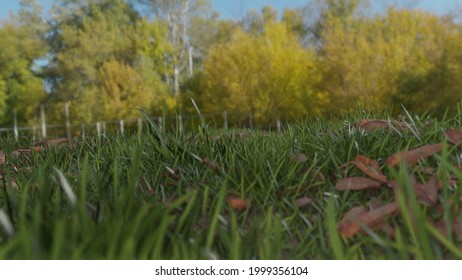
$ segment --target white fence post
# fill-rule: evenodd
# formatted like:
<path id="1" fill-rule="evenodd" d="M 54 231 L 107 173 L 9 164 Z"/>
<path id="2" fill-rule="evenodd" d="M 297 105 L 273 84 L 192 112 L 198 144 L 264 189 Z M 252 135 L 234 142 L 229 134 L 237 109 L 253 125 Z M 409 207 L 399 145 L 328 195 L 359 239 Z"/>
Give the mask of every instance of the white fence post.
<path id="1" fill-rule="evenodd" d="M 178 125 L 179 133 L 182 134 L 183 130 L 183 126 L 182 117 L 180 113 L 178 116 Z"/>
<path id="2" fill-rule="evenodd" d="M 162 117 L 158 117 L 157 120 L 158 118 L 158 124 L 160 129 L 162 129 Z"/>
<path id="3" fill-rule="evenodd" d="M 224 122 L 224 126 L 223 124 L 224 129 L 228 129 L 228 119 L 227 112 L 224 112 L 223 114 Z"/>
<path id="4" fill-rule="evenodd" d="M 120 120 L 119 123 L 120 128 L 120 132 L 121 136 L 124 136 L 124 120 Z"/>
<path id="5" fill-rule="evenodd" d="M 140 118 L 139 117 L 137 121 L 138 123 L 138 129 L 141 133 L 143 125 L 142 123 L 142 119 Z"/>
<path id="6" fill-rule="evenodd" d="M 191 78 L 193 75 L 193 57 L 192 52 L 193 50 L 191 46 L 190 45 L 188 49 L 189 61 L 189 74 Z"/>
<path id="7" fill-rule="evenodd" d="M 14 133 L 15 141 L 18 141 L 18 135 L 19 137 L 17 122 L 17 114 L 16 109 L 13 110 L 14 116 Z"/>
<path id="8" fill-rule="evenodd" d="M 46 138 L 47 137 L 46 124 L 46 119 L 44 105 L 42 105 L 40 106 L 41 116 L 41 124 L 42 134 L 42 138 Z"/>
<path id="9" fill-rule="evenodd" d="M 96 123 L 97 135 L 97 137 L 100 138 L 101 136 L 101 125 L 99 121 Z"/>
<path id="10" fill-rule="evenodd" d="M 33 131 L 33 142 L 35 142 L 37 137 L 37 128 L 36 124 L 37 120 L 37 116 L 34 116 L 33 129 L 32 127 Z"/>
<path id="11" fill-rule="evenodd" d="M 107 135 L 107 130 L 106 123 L 104 120 L 102 123 L 103 135 L 107 136 L 105 135 Z"/>
<path id="12" fill-rule="evenodd" d="M 82 139 L 85 140 L 86 136 L 86 128 L 84 123 L 81 124 Z"/>
<path id="13" fill-rule="evenodd" d="M 67 101 L 65 104 L 65 108 L 66 124 L 66 134 L 68 139 L 72 138 L 71 137 L 71 128 L 69 114 L 69 105 Z"/>
<path id="14" fill-rule="evenodd" d="M 279 118 L 277 120 L 277 131 L 280 132 L 281 132 L 281 128 L 282 130 L 281 126 L 281 122 Z"/>

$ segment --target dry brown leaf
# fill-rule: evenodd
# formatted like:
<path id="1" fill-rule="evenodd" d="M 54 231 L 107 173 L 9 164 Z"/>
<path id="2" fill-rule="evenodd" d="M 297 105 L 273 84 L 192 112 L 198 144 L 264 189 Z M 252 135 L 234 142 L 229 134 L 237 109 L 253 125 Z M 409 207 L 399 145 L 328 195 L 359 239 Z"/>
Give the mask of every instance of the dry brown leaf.
<path id="1" fill-rule="evenodd" d="M 394 202 L 393 203 L 389 203 L 384 205 L 384 206 L 377 208 L 364 214 L 360 216 L 361 222 L 366 226 L 372 229 L 374 229 L 382 225 L 383 221 L 388 217 L 397 213 L 398 213 L 399 207 L 398 203 Z"/>
<path id="2" fill-rule="evenodd" d="M 59 145 L 65 143 L 70 143 L 71 141 L 71 139 L 67 138 L 55 138 L 51 139 L 47 139 L 38 141 L 34 143 L 33 143 L 32 147 L 34 147 L 34 149 L 39 149 L 41 145 L 42 146 L 54 146 Z"/>
<path id="3" fill-rule="evenodd" d="M 309 175 L 312 177 L 314 177 L 318 180 L 316 181 L 325 182 L 326 180 L 324 174 L 320 171 L 316 169 L 312 168 L 314 169 L 311 169 Z"/>
<path id="4" fill-rule="evenodd" d="M 445 132 L 445 134 L 446 138 L 452 143 L 455 145 L 457 145 L 459 149 L 462 149 L 462 131 L 453 129 L 450 129 Z"/>
<path id="5" fill-rule="evenodd" d="M 374 197 L 375 198 L 370 199 L 366 204 L 368 208 L 368 210 L 372 210 L 378 208 L 382 206 L 382 202 L 378 198 Z"/>
<path id="6" fill-rule="evenodd" d="M 298 198 L 295 202 L 295 204 L 297 208 L 303 208 L 310 204 L 312 201 L 313 200 L 307 197 L 301 197 L 303 198 Z"/>
<path id="7" fill-rule="evenodd" d="M 297 153 L 292 156 L 292 160 L 296 162 L 305 162 L 309 159 L 308 158 L 305 154 L 301 153 Z"/>
<path id="8" fill-rule="evenodd" d="M 11 187 L 16 190 L 20 189 L 19 188 L 18 183 L 17 185 L 16 179 L 12 178 L 11 179 Z M 8 187 L 8 182 L 6 180 L 7 178 L 4 178 L 3 175 L 0 174 L 0 180 L 4 180 L 5 179 L 5 181 L 3 181 Z"/>
<path id="9" fill-rule="evenodd" d="M 381 230 L 393 239 L 395 238 L 395 231 L 393 227 L 388 223 L 384 223 L 381 227 Z"/>
<path id="10" fill-rule="evenodd" d="M 17 173 L 28 173 L 33 171 L 35 169 L 32 167 L 21 167 L 19 168 L 15 168 Z"/>
<path id="11" fill-rule="evenodd" d="M 3 164 L 1 165 L 5 164 L 6 161 L 5 154 L 4 152 L 0 150 L 0 164 Z"/>
<path id="12" fill-rule="evenodd" d="M 56 138 L 52 139 L 49 139 L 45 140 L 45 145 L 52 146 L 70 142 L 70 139 L 68 138 Z"/>
<path id="13" fill-rule="evenodd" d="M 441 183 L 435 176 L 426 182 L 427 183 L 422 184 L 418 183 L 416 178 L 414 176 L 413 179 L 413 185 L 416 196 L 421 203 L 428 206 L 432 206 L 436 205 L 438 197 L 438 192 L 440 188 Z"/>
<path id="14" fill-rule="evenodd" d="M 216 172 L 217 168 L 217 163 L 208 159 L 203 159 L 202 162 L 205 166 L 207 166 L 212 169 L 213 172 Z"/>
<path id="15" fill-rule="evenodd" d="M 460 242 L 462 242 L 462 227 L 457 218 L 455 218 L 453 223 L 452 226 L 452 234 L 454 234 L 454 237 Z M 443 221 L 435 221 L 434 224 L 435 228 L 439 230 L 444 236 L 448 237 L 448 229 Z"/>
<path id="16" fill-rule="evenodd" d="M 343 217 L 339 224 L 339 230 L 342 235 L 346 237 L 350 237 L 357 233 L 360 229 L 359 222 L 358 224 L 359 217 L 363 214 L 367 213 L 367 209 L 363 207 L 355 207 L 351 209 L 343 216 Z"/>
<path id="17" fill-rule="evenodd" d="M 388 181 L 387 177 L 384 175 L 380 168 L 379 164 L 374 160 L 373 160 L 361 155 L 357 155 L 356 159 L 352 163 L 357 167 L 363 172 L 370 177 L 378 181 L 383 183 L 387 183 Z"/>
<path id="18" fill-rule="evenodd" d="M 386 163 L 390 166 L 394 166 L 398 164 L 402 160 L 406 161 L 409 165 L 412 165 L 416 163 L 420 160 L 431 156 L 436 153 L 440 152 L 442 148 L 442 144 L 435 144 L 431 145 L 427 145 L 419 148 L 404 152 L 399 152 L 389 157 L 386 161 Z"/>
<path id="19" fill-rule="evenodd" d="M 389 181 L 387 184 L 388 187 L 394 189 L 398 187 L 399 185 L 398 181 L 396 180 L 391 180 L 393 181 Z"/>
<path id="20" fill-rule="evenodd" d="M 248 200 L 246 200 L 236 197 L 232 196 L 228 196 L 227 199 L 226 199 L 231 208 L 237 211 L 244 211 L 248 206 Z"/>
<path id="21" fill-rule="evenodd" d="M 36 152 L 40 152 L 44 149 L 42 147 L 38 146 L 31 146 L 28 148 L 32 151 Z"/>
<path id="22" fill-rule="evenodd" d="M 344 163 L 339 166 L 339 170 L 342 172 L 343 172 L 347 171 L 351 163 L 352 162 L 347 162 L 345 163 Z"/>
<path id="23" fill-rule="evenodd" d="M 363 119 L 358 122 L 358 127 L 367 131 L 370 131 L 378 129 L 388 129 L 392 125 L 400 130 L 403 130 L 409 128 L 407 124 L 403 122 L 395 121 L 382 120 L 374 119 Z"/>
<path id="24" fill-rule="evenodd" d="M 437 202 L 438 196 L 439 191 L 443 186 L 442 182 L 440 181 L 434 176 L 427 181 L 423 184 L 419 183 L 415 175 L 412 175 L 412 184 L 414 192 L 416 197 L 420 203 L 429 206 L 435 206 Z M 396 181 L 392 181 L 387 185 L 395 190 L 395 201 L 398 201 L 398 190 L 401 185 Z"/>
<path id="25" fill-rule="evenodd" d="M 344 190 L 359 190 L 380 188 L 380 187 L 382 183 L 372 179 L 361 177 L 348 177 L 337 182 L 336 186 L 335 186 L 337 190 L 343 191 Z"/>
<path id="26" fill-rule="evenodd" d="M 348 220 L 348 223 L 342 224 L 342 221 L 340 224 L 339 229 L 342 235 L 346 237 L 350 237 L 361 231 L 361 225 L 362 225 L 373 230 L 382 226 L 385 220 L 389 217 L 399 212 L 399 207 L 397 203 L 390 203 L 383 206 L 370 211 L 361 213 L 355 217 Z"/>
<path id="27" fill-rule="evenodd" d="M 22 155 L 30 156 L 32 153 L 31 149 L 16 149 L 18 150 L 14 150 L 11 154 L 12 157 L 18 157 Z"/>
<path id="28" fill-rule="evenodd" d="M 434 175 L 436 174 L 436 170 L 434 168 L 428 167 L 422 167 L 418 169 L 418 171 L 424 174 L 430 175 Z"/>
<path id="29" fill-rule="evenodd" d="M 385 120 L 367 119 L 363 119 L 358 122 L 358 127 L 367 131 L 371 131 L 377 129 L 384 129 L 389 128 L 389 122 Z"/>

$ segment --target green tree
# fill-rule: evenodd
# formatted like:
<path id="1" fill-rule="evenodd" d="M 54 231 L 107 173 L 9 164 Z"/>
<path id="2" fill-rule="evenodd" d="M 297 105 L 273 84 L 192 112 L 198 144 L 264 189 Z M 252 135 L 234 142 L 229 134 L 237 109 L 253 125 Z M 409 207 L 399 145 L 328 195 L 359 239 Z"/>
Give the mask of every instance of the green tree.
<path id="1" fill-rule="evenodd" d="M 193 50 L 191 47 L 189 30 L 191 25 L 191 20 L 196 17 L 209 14 L 210 6 L 210 0 L 137 0 L 148 6 L 153 13 L 155 20 L 161 24 L 166 26 L 167 34 L 167 40 L 171 47 L 164 54 L 164 62 L 166 69 L 164 76 L 166 82 L 172 89 L 174 96 L 179 96 L 180 92 L 180 85 L 184 76 L 192 76 L 192 64 Z"/>
<path id="2" fill-rule="evenodd" d="M 108 97 L 108 88 L 126 90 L 130 94 L 137 95 L 129 98 L 119 98 L 117 102 L 121 102 L 130 108 L 130 112 L 137 107 L 143 107 L 150 110 L 160 104 L 153 104 L 165 96 L 165 88 L 160 80 L 158 73 L 163 69 L 160 59 L 166 46 L 163 42 L 165 38 L 163 28 L 142 19 L 134 9 L 126 1 L 120 0 L 108 1 L 61 0 L 54 13 L 54 24 L 50 43 L 53 48 L 53 56 L 49 63 L 47 75 L 52 85 L 51 101 L 55 103 L 66 102 L 72 102 L 72 114 L 80 120 L 86 122 L 92 122 L 104 117 L 121 118 L 131 115 L 108 104 L 113 104 Z M 140 88 L 134 89 L 132 83 L 134 79 L 140 84 Z M 121 79 L 117 82 L 110 78 L 109 72 Z M 139 105 L 133 102 L 143 100 Z M 107 105 L 102 105 L 103 100 Z"/>
<path id="3" fill-rule="evenodd" d="M 21 7 L 17 15 L 13 15 L 9 20 L 0 27 L 0 50 L 0 122 L 5 123 L 11 123 L 13 118 L 13 111 L 15 110 L 20 121 L 28 120 L 32 120 L 37 108 L 41 101 L 45 96 L 43 80 L 39 77 L 41 71 L 36 61 L 44 56 L 47 50 L 45 42 L 42 37 L 45 24 L 42 20 L 40 7 L 32 0 L 21 1 Z"/>

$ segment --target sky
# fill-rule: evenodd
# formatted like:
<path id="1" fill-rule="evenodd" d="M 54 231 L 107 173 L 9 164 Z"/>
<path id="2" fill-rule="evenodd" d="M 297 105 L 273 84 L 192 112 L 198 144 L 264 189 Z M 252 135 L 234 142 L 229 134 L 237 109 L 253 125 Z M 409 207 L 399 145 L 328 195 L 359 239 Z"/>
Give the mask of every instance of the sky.
<path id="1" fill-rule="evenodd" d="M 268 5 L 281 11 L 286 7 L 294 8 L 303 6 L 307 4 L 310 0 L 212 0 L 213 8 L 221 14 L 224 18 L 238 19 L 249 10 L 260 10 L 263 6 Z M 462 8 L 462 0 L 420 0 L 417 7 L 426 10 L 439 14 L 445 14 L 454 10 L 457 8 Z M 14 11 L 18 9 L 19 5 L 19 0 L 0 0 L 0 19 L 5 19 L 8 15 L 9 11 Z M 47 10 L 50 8 L 54 0 L 36 0 Z M 379 0 L 371 0 L 376 4 L 384 2 L 389 2 L 393 3 L 395 1 Z"/>

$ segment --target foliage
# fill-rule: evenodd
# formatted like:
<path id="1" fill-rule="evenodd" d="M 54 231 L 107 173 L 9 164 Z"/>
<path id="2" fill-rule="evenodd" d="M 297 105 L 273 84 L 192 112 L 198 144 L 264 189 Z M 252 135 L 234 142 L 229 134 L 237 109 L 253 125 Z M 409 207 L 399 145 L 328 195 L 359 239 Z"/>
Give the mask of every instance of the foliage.
<path id="1" fill-rule="evenodd" d="M 40 17 L 41 10 L 38 6 L 34 5 L 34 1 L 21 1 L 22 6 L 19 11 L 20 15 L 12 18 L 0 27 L 0 50 L 0 123 L 12 123 L 13 117 L 13 111 L 15 110 L 18 118 L 22 120 L 31 120 L 36 112 L 37 106 L 44 97 L 44 85 L 43 81 L 39 76 L 40 72 L 35 62 L 43 56 L 47 50 L 46 46 L 40 35 L 41 35 L 43 24 Z"/>
<path id="2" fill-rule="evenodd" d="M 315 58 L 313 52 L 303 49 L 297 40 L 296 36 L 290 33 L 283 23 L 269 22 L 261 34 L 251 34 L 237 29 L 230 41 L 213 47 L 210 51 L 204 65 L 203 84 L 203 105 L 206 110 L 213 111 L 222 110 L 239 113 L 246 117 L 251 111 L 257 120 L 264 120 L 274 116 L 278 117 L 299 115 L 305 113 L 320 113 L 321 109 L 320 104 L 324 101 L 322 95 L 315 91 L 314 87 L 319 78 L 315 65 Z"/>
<path id="3" fill-rule="evenodd" d="M 106 118 L 115 119 L 135 117 L 136 108 L 143 108 L 150 114 L 160 114 L 164 103 L 169 111 L 196 110 L 190 106 L 190 98 L 194 98 L 205 113 L 225 110 L 247 119 L 252 112 L 256 122 L 303 115 L 337 114 L 341 111 L 350 111 L 357 107 L 370 108 L 393 107 L 396 114 L 402 113 L 402 106 L 420 113 L 429 110 L 441 116 L 448 108 L 453 114 L 462 96 L 462 81 L 458 78 L 462 73 L 462 24 L 454 18 L 411 9 L 407 6 L 391 6 L 378 12 L 368 6 L 368 0 L 311 0 L 307 6 L 280 12 L 268 6 L 259 11 L 250 11 L 239 20 L 224 19 L 211 9 L 210 0 L 56 0 L 53 8 L 46 17 L 35 0 L 21 0 L 21 8 L 0 26 L 0 124 L 11 125 L 15 111 L 20 123 L 31 122 L 37 116 L 39 105 L 46 105 L 48 121 L 61 121 L 64 103 L 70 103 L 72 121 L 90 123 Z"/>
<path id="4" fill-rule="evenodd" d="M 453 90 L 449 95 L 438 81 L 440 76 L 444 70 L 441 68 L 443 60 L 447 59 L 448 52 L 444 50 L 446 44 L 453 44 L 448 36 L 457 30 L 450 24 L 433 15 L 419 11 L 397 10 L 391 7 L 385 15 L 377 15 L 372 18 L 356 18 L 346 22 L 333 18 L 327 21 L 322 34 L 324 42 L 320 53 L 324 69 L 322 85 L 325 91 L 329 93 L 336 105 L 352 109 L 356 106 L 373 106 L 378 107 L 385 106 L 402 104 L 417 111 L 423 111 L 431 109 L 444 109 L 456 100 L 459 95 L 455 96 Z M 435 102 L 435 90 L 439 95 L 439 102 Z"/>

